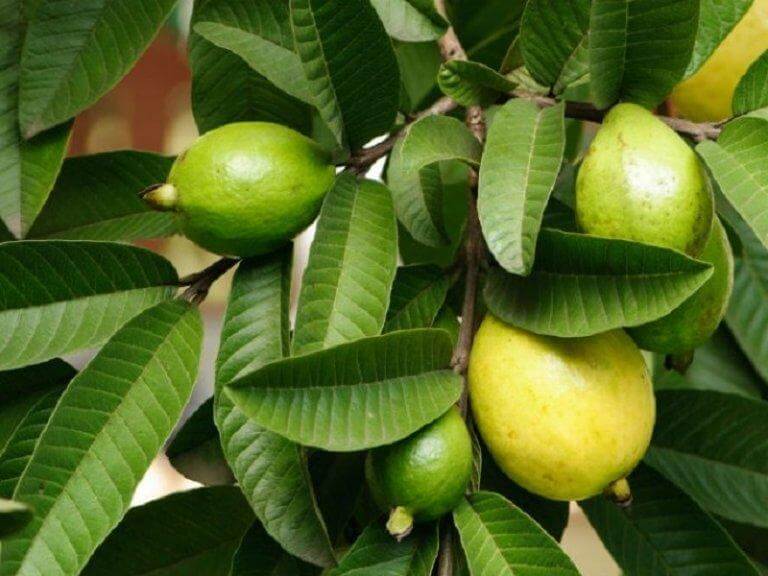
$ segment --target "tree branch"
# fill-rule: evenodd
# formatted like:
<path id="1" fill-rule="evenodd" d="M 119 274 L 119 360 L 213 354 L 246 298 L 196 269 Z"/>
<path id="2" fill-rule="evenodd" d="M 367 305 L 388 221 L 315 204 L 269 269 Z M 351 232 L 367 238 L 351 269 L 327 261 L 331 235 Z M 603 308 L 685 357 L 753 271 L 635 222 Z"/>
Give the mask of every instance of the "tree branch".
<path id="1" fill-rule="evenodd" d="M 206 298 L 213 283 L 239 262 L 239 259 L 229 258 L 221 258 L 208 267 L 201 271 L 185 277 L 179 280 L 179 286 L 185 286 L 189 287 L 182 293 L 182 298 L 196 304 L 202 303 Z"/>

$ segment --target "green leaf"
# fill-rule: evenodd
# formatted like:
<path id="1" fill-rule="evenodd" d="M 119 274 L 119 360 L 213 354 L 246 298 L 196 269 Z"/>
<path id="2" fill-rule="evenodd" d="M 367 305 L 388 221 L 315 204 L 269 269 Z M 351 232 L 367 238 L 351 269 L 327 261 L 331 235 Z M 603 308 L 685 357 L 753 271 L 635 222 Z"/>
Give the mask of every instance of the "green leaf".
<path id="1" fill-rule="evenodd" d="M 471 574 L 492 574 L 496 576 L 514 576 L 526 574 L 542 574 L 579 575 L 573 563 L 545 531 L 521 510 L 501 496 L 490 492 L 478 492 L 468 497 L 453 512 L 455 521 Z"/>
<path id="2" fill-rule="evenodd" d="M 222 331 L 221 345 L 217 361 L 215 403 L 214 414 L 225 456 L 239 485 L 266 531 L 289 552 L 309 562 L 326 566 L 335 564 L 333 551 L 323 522 L 320 516 L 302 448 L 286 439 L 260 427 L 233 404 L 224 390 L 224 385 L 241 375 L 288 355 L 289 323 L 288 317 L 292 247 L 267 256 L 243 261 L 236 272 Z"/>
<path id="3" fill-rule="evenodd" d="M 751 65 L 739 82 L 735 90 L 732 101 L 732 107 L 734 115 L 741 115 L 761 108 L 768 107 L 768 51 L 766 51 L 755 61 Z"/>
<path id="4" fill-rule="evenodd" d="M 258 424 L 300 444 L 337 452 L 362 450 L 394 442 L 407 436 L 443 414 L 460 396 L 462 379 L 447 368 L 453 351 L 448 333 L 441 330 L 414 330 L 395 332 L 382 336 L 362 339 L 333 348 L 275 362 L 230 383 L 226 390 L 237 406 Z M 351 413 L 359 414 L 357 418 L 348 418 Z"/>
<path id="5" fill-rule="evenodd" d="M 470 59 L 481 62 L 495 69 L 500 68 L 508 50 L 518 35 L 525 0 L 447 0 L 447 5 L 449 18 L 458 36 Z"/>
<path id="6" fill-rule="evenodd" d="M 621 508 L 602 496 L 579 503 L 604 544 L 627 576 L 686 576 L 692 574 L 710 574 L 714 576 L 757 576 L 758 572 L 724 529 L 685 494 L 647 467 L 641 466 L 630 476 L 633 498 L 632 506 Z"/>
<path id="7" fill-rule="evenodd" d="M 398 267 L 392 290 L 391 299 L 384 328 L 384 332 L 417 328 L 427 328 L 431 327 L 445 301 L 450 285 L 450 278 L 445 272 L 434 266 L 416 266 Z"/>
<path id="8" fill-rule="evenodd" d="M 29 238 L 55 238 L 126 241 L 167 236 L 175 232 L 176 227 L 171 214 L 154 211 L 141 200 L 138 193 L 149 186 L 166 180 L 174 159 L 144 152 L 122 151 L 70 158 L 66 160 L 48 201 L 28 233 Z"/>
<path id="9" fill-rule="evenodd" d="M 417 528 L 414 533 L 401 542 L 397 542 L 380 523 L 374 523 L 365 530 L 342 560 L 339 566 L 329 572 L 328 576 L 429 576 L 436 559 L 438 550 L 437 526 L 433 524 Z"/>
<path id="10" fill-rule="evenodd" d="M 764 161 L 768 152 L 768 121 L 760 118 L 744 117 L 729 123 L 720 135 L 717 142 L 709 141 L 702 142 L 696 148 L 696 152 L 702 157 L 727 200 L 759 238 L 763 245 L 768 246 L 768 167 Z"/>
<path id="11" fill-rule="evenodd" d="M 520 47 L 526 67 L 536 81 L 541 84 L 552 88 L 555 93 L 560 93 L 571 84 L 580 79 L 589 71 L 588 35 L 590 16 L 590 0 L 570 0 L 566 2 L 551 0 L 532 0 L 527 3 L 522 17 L 520 37 Z"/>
<path id="12" fill-rule="evenodd" d="M 416 172 L 433 163 L 445 160 L 460 160 L 472 166 L 479 166 L 482 153 L 482 146 L 464 124 L 457 119 L 445 116 L 427 116 L 409 126 L 404 137 L 401 153 L 402 157 L 402 164 L 405 171 Z"/>
<path id="13" fill-rule="evenodd" d="M 237 28 L 287 50 L 293 51 L 294 45 L 287 2 L 240 0 L 197 0 L 194 5 L 189 43 L 189 57 L 192 74 L 192 108 L 200 132 L 205 132 L 228 123 L 240 121 L 269 121 L 288 126 L 308 135 L 312 127 L 311 107 L 282 91 L 263 76 L 257 73 L 241 57 L 211 43 L 194 31 L 198 22 L 214 23 L 233 28 Z"/>
<path id="14" fill-rule="evenodd" d="M 245 536 L 232 562 L 232 570 L 229 576 L 313 576 L 320 573 L 319 569 L 303 562 L 287 553 L 276 541 L 271 538 L 259 523 L 255 522 Z"/>
<path id="15" fill-rule="evenodd" d="M 69 241 L 26 241 L 0 244 L 0 291 L 4 296 L 0 306 L 0 368 L 8 369 L 40 362 L 62 354 L 99 344 L 109 337 L 125 322 L 143 310 L 172 295 L 177 278 L 172 266 L 163 258 L 147 250 L 118 244 Z"/>
<path id="16" fill-rule="evenodd" d="M 697 32 L 699 0 L 593 0 L 591 9 L 589 49 L 591 88 L 594 101 L 599 108 L 607 108 L 619 100 L 635 102 L 649 108 L 658 105 L 682 78 L 692 54 Z"/>
<path id="17" fill-rule="evenodd" d="M 0 219 L 0 243 L 15 240 L 15 236 L 11 233 L 2 221 Z"/>
<path id="18" fill-rule="evenodd" d="M 340 145 L 347 144 L 353 150 L 361 148 L 371 139 L 388 131 L 394 122 L 398 107 L 400 90 L 399 69 L 391 42 L 375 10 L 368 0 L 290 0 L 291 16 L 296 47 L 304 66 L 305 73 L 321 117 L 330 128 Z"/>
<path id="19" fill-rule="evenodd" d="M 768 420 L 768 404 L 737 396 L 708 391 L 680 390 L 668 390 L 657 392 L 657 421 L 651 447 L 646 457 L 647 462 L 695 499 L 700 505 L 709 511 L 733 520 L 768 527 L 768 431 L 765 424 Z"/>
<path id="20" fill-rule="evenodd" d="M 397 259 L 397 231 L 391 194 L 385 186 L 369 180 L 358 181 L 354 175 L 347 173 L 339 176 L 333 189 L 327 194 L 322 207 L 299 298 L 293 343 L 293 354 L 298 355 L 380 333 L 384 324 L 391 286 L 395 275 Z"/>
<path id="21" fill-rule="evenodd" d="M 244 535 L 253 522 L 253 515 L 241 492 L 236 487 L 212 487 L 177 493 L 132 509 L 98 549 L 82 573 L 83 576 L 177 576 L 183 574 L 199 574 L 207 576 L 229 576 L 232 559 Z"/>
<path id="22" fill-rule="evenodd" d="M 692 56 L 685 72 L 685 77 L 691 77 L 705 62 L 741 19 L 753 3 L 753 0 L 701 0 L 698 29 Z"/>
<path id="23" fill-rule="evenodd" d="M 335 453 L 316 451 L 312 455 L 309 465 L 310 474 L 315 484 L 318 503 L 330 537 L 333 543 L 344 544 L 345 540 L 344 531 L 353 515 L 365 488 L 365 452 Z"/>
<path id="24" fill-rule="evenodd" d="M 490 250 L 502 267 L 512 274 L 528 275 L 533 265 L 537 239 L 544 212 L 559 172 L 565 146 L 564 105 L 541 109 L 532 101 L 512 100 L 498 111 L 489 130 L 479 178 L 478 211 L 484 235 Z"/>
<path id="25" fill-rule="evenodd" d="M 516 83 L 483 64 L 475 62 L 458 60 L 451 60 L 442 64 L 438 76 L 438 84 L 443 93 L 451 98 L 462 106 L 487 105 L 494 101 L 501 94 L 511 92 L 516 87 Z"/>
<path id="26" fill-rule="evenodd" d="M 448 24 L 435 10 L 432 0 L 371 0 L 371 3 L 376 10 L 388 34 L 392 37 L 405 42 L 425 42 L 439 39 L 444 34 Z"/>
<path id="27" fill-rule="evenodd" d="M 14 501 L 0 498 L 0 539 L 5 538 L 17 532 L 26 526 L 33 519 L 33 513 L 31 509 L 24 504 Z"/>
<path id="28" fill-rule="evenodd" d="M 14 402 L 23 396 L 28 396 L 37 392 L 43 391 L 66 384 L 77 372 L 69 364 L 59 359 L 54 359 L 47 362 L 18 369 L 0 372 L 0 405 Z"/>
<path id="29" fill-rule="evenodd" d="M 408 43 L 395 41 L 394 45 L 400 71 L 401 82 L 407 105 L 403 110 L 407 112 L 416 112 L 426 108 L 433 102 L 435 95 L 436 78 L 442 62 L 439 48 L 435 42 Z"/>
<path id="30" fill-rule="evenodd" d="M 35 510 L 35 518 L 25 529 L 3 542 L 0 552 L 0 575 L 5 576 L 38 573 L 54 576 L 73 576 L 81 570 L 97 546 L 118 523 L 127 509 L 133 492 L 180 415 L 192 391 L 198 368 L 202 338 L 202 325 L 198 311 L 187 303 L 178 300 L 159 304 L 139 315 L 116 333 L 81 373 L 73 379 L 57 405 L 12 496 Z"/>
<path id="31" fill-rule="evenodd" d="M 174 0 L 88 0 L 74 4 L 65 2 L 41 2 L 29 24 L 21 56 L 19 108 L 19 121 L 25 137 L 30 137 L 71 118 L 94 103 L 114 86 L 129 71 L 152 40 L 174 5 Z"/>
<path id="32" fill-rule="evenodd" d="M 490 311 L 505 322 L 537 333 L 566 337 L 586 336 L 621 327 L 640 325 L 668 314 L 695 292 L 712 275 L 711 266 L 669 249 L 625 241 L 543 229 L 539 237 L 535 267 L 528 278 L 507 274 L 498 269 L 491 270 L 484 292 L 485 301 Z"/>

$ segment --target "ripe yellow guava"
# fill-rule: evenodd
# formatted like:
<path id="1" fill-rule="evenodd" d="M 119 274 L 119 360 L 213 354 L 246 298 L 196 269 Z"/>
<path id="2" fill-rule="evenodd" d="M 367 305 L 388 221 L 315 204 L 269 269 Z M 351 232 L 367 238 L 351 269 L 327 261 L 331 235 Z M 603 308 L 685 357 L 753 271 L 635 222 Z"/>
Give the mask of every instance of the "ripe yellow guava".
<path id="1" fill-rule="evenodd" d="M 206 133 L 175 161 L 166 184 L 148 189 L 142 196 L 154 209 L 174 211 L 180 229 L 188 238 L 209 251 L 224 255 L 247 257 L 260 255 L 274 250 L 308 226 L 318 214 L 324 196 L 333 184 L 335 173 L 330 154 L 310 139 L 287 127 L 265 122 L 245 122 L 226 125 Z"/>
<path id="2" fill-rule="evenodd" d="M 487 314 L 477 334 L 470 358 L 469 391 L 473 415 L 479 431 L 495 462 L 506 475 L 530 492 L 555 500 L 579 500 L 598 494 L 611 486 L 626 488 L 623 480 L 636 466 L 648 448 L 655 419 L 655 403 L 652 385 L 642 354 L 629 337 L 620 329 L 584 338 L 562 338 L 539 335 L 506 324 Z M 627 494 L 614 494 L 623 499 Z"/>

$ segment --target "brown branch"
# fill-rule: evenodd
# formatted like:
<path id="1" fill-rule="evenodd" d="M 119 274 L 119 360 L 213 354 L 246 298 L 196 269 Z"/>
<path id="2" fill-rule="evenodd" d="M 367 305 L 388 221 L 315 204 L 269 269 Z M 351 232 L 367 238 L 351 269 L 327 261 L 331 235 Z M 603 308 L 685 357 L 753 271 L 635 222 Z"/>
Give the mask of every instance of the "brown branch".
<path id="1" fill-rule="evenodd" d="M 182 298 L 196 304 L 202 303 L 206 298 L 213 283 L 240 261 L 238 259 L 228 258 L 221 258 L 208 267 L 201 271 L 185 277 L 179 280 L 179 286 L 185 286 L 189 287 L 182 293 Z"/>
<path id="2" fill-rule="evenodd" d="M 448 516 L 441 524 L 441 533 L 438 557 L 438 567 L 437 576 L 453 576 L 454 569 L 453 565 L 452 542 L 452 534 L 453 530 L 452 523 Z"/>

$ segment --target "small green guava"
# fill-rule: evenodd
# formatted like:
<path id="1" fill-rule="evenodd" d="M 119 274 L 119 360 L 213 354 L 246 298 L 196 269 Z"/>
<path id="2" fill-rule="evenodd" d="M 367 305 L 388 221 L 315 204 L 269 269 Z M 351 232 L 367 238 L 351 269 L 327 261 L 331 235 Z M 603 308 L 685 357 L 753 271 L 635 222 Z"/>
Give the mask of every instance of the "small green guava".
<path id="1" fill-rule="evenodd" d="M 265 122 L 243 122 L 222 126 L 203 135 L 173 163 L 167 184 L 152 187 L 141 195 L 155 209 L 174 212 L 181 231 L 190 239 L 207 250 L 224 255 L 247 257 L 260 255 L 276 249 L 309 225 L 317 216 L 324 196 L 333 184 L 335 173 L 330 154 L 310 139 L 287 127 Z"/>
<path id="2" fill-rule="evenodd" d="M 411 532 L 414 523 L 438 519 L 455 508 L 465 493 L 472 471 L 472 445 L 470 435 L 458 409 L 452 408 L 446 414 L 407 438 L 396 443 L 371 450 L 366 461 L 366 477 L 374 499 L 383 510 L 391 512 L 387 527 L 393 536 L 401 540 Z"/>
<path id="3" fill-rule="evenodd" d="M 696 257 L 704 247 L 710 232 L 713 215 L 713 199 L 703 170 L 693 150 L 670 128 L 650 112 L 635 104 L 624 103 L 616 106 L 607 114 L 583 161 L 577 176 L 575 201 L 577 224 L 582 231 L 592 235 L 630 240 L 676 249 Z"/>

